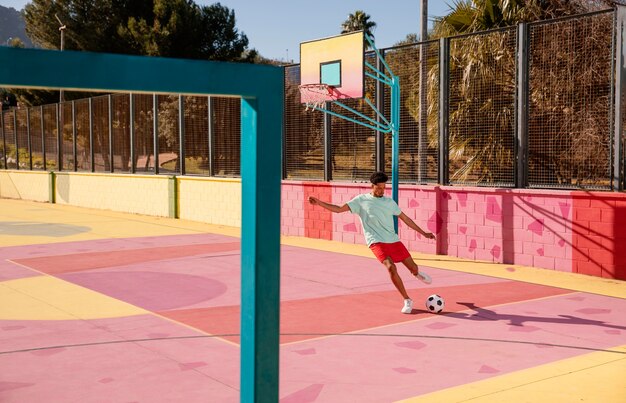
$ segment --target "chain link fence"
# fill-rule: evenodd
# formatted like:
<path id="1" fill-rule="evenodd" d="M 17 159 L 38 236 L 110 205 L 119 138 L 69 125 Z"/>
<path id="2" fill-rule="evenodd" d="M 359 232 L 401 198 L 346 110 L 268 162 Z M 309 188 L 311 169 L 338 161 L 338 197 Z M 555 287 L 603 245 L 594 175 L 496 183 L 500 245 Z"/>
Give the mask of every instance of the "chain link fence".
<path id="1" fill-rule="evenodd" d="M 530 52 L 529 69 L 528 158 L 528 182 L 530 187 L 555 187 L 599 189 L 611 188 L 612 129 L 613 49 L 614 27 L 614 13 L 601 13 L 582 17 L 569 18 L 549 23 L 543 22 L 529 24 L 529 48 Z"/>
<path id="2" fill-rule="evenodd" d="M 300 80 L 300 70 L 299 66 L 286 66 L 285 71 L 285 95 L 284 118 L 285 122 L 284 133 L 284 156 L 283 160 L 284 170 L 284 177 L 288 179 L 324 179 L 324 158 L 325 154 L 324 145 L 324 115 L 320 113 L 313 113 L 307 112 L 300 102 L 300 93 L 298 87 Z"/>
<path id="3" fill-rule="evenodd" d="M 615 146 L 626 142 L 623 132 L 621 142 L 613 139 L 615 112 L 626 122 L 626 111 L 614 111 L 616 49 L 623 45 L 615 43 L 616 12 L 611 10 L 547 21 L 489 31 L 385 49 L 381 53 L 401 84 L 399 181 L 406 183 L 437 183 L 443 176 L 451 185 L 613 190 L 616 168 L 623 176 L 624 162 Z M 139 94 L 113 94 L 44 106 L 10 110 L 1 113 L 0 169 L 17 169 L 176 174 L 235 177 L 240 175 L 240 101 L 235 98 Z M 285 179 L 312 180 L 367 181 L 372 170 L 391 170 L 391 137 L 319 111 L 305 111 L 299 94 L 300 66 L 285 66 L 283 169 Z M 390 119 L 389 92 L 370 77 L 365 78 L 365 94 Z M 345 100 L 344 104 L 375 120 L 377 116 L 363 100 Z M 374 51 L 364 56 L 371 65 L 379 64 Z M 441 101 L 446 102 L 447 116 L 441 117 Z M 528 80 L 522 81 L 521 69 L 526 69 Z M 448 70 L 441 74 L 442 59 Z M 331 103 L 331 110 L 343 113 Z"/>
<path id="4" fill-rule="evenodd" d="M 511 188 L 514 184 L 515 153 L 516 69 L 516 28 L 508 28 L 500 31 L 470 35 L 450 39 L 449 102 L 449 176 L 451 184 L 501 186 Z"/>
<path id="5" fill-rule="evenodd" d="M 399 180 L 403 182 L 418 183 L 437 183 L 438 156 L 439 148 L 439 107 L 438 103 L 439 91 L 439 44 L 436 40 L 419 44 L 415 44 L 389 49 L 384 52 L 384 57 L 391 69 L 399 78 L 401 84 L 399 146 Z M 391 172 L 391 138 L 387 135 L 384 140 L 384 168 L 385 172 Z M 390 117 L 390 92 L 385 90 L 383 110 L 386 117 Z M 422 120 L 421 116 L 427 117 Z"/>

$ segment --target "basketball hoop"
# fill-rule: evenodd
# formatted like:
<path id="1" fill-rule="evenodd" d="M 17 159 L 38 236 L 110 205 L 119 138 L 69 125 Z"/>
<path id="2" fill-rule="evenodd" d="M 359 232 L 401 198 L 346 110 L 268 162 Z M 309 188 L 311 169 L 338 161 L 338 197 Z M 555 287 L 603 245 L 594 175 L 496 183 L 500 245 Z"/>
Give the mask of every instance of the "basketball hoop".
<path id="1" fill-rule="evenodd" d="M 310 109 L 314 110 L 316 109 L 322 109 L 325 102 L 335 100 L 334 87 L 327 84 L 319 84 L 307 84 L 299 85 L 299 88 L 301 96 L 301 103 L 306 104 L 306 112 Z"/>

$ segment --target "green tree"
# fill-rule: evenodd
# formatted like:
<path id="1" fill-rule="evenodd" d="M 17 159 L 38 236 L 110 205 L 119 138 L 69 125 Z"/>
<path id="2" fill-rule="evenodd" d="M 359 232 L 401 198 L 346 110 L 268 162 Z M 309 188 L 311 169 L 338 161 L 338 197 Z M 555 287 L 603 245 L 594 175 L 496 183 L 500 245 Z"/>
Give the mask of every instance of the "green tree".
<path id="1" fill-rule="evenodd" d="M 113 0 L 87 1 L 81 0 L 34 0 L 25 6 L 23 13 L 28 36 L 37 46 L 47 49 L 60 49 L 59 24 L 55 15 L 66 25 L 64 49 L 70 50 L 172 57 L 209 60 L 238 61 L 253 62 L 257 56 L 256 50 L 248 48 L 248 40 L 245 34 L 239 32 L 235 26 L 235 12 L 217 3 L 200 7 L 191 0 L 157 0 L 147 1 Z M 21 101 L 27 105 L 57 102 L 58 92 L 21 90 L 16 92 Z M 86 93 L 65 92 L 65 99 L 85 98 Z"/>
<path id="2" fill-rule="evenodd" d="M 26 47 L 32 47 L 32 43 L 29 41 L 25 31 L 25 25 L 20 12 L 12 7 L 4 7 L 0 4 L 0 43 L 5 44 L 9 41 L 9 47 L 11 39 L 19 38 L 23 42 Z"/>
<path id="3" fill-rule="evenodd" d="M 248 40 L 245 34 L 239 33 L 235 25 L 235 12 L 218 3 L 200 7 L 190 0 L 155 0 L 153 12 L 150 16 L 131 16 L 125 26 L 120 26 L 118 32 L 122 39 L 131 45 L 135 53 L 147 55 L 212 60 L 233 61 L 253 61 L 257 52 L 250 51 L 246 52 Z"/>
<path id="4" fill-rule="evenodd" d="M 417 33 L 410 33 L 406 35 L 406 36 L 403 40 L 399 41 L 394 44 L 394 47 L 419 43 L 420 42 L 419 37 Z"/>
<path id="5" fill-rule="evenodd" d="M 198 6 L 193 0 L 153 0 L 147 1 L 113 0 L 87 1 L 81 0 L 34 0 L 25 7 L 24 16 L 27 34 L 38 46 L 49 49 L 60 49 L 59 23 L 56 17 L 66 25 L 64 49 L 71 50 L 130 54 L 208 60 L 251 62 L 262 60 L 254 49 L 248 49 L 248 39 L 244 33 L 238 31 L 234 12 L 218 3 L 207 6 Z M 177 136 L 178 96 L 159 96 L 159 143 L 163 154 L 178 154 Z M 19 99 L 28 106 L 58 102 L 58 91 L 14 90 Z M 94 147 L 101 151 L 104 162 L 103 169 L 109 170 L 107 137 L 103 131 L 95 130 Z M 65 99 L 69 100 L 96 95 L 92 94 L 65 92 Z M 121 117 L 114 113 L 113 128 L 122 127 Z M 141 113 L 135 116 L 135 126 L 139 127 L 140 120 L 147 118 Z M 104 127 L 99 119 L 107 116 L 94 117 L 94 127 Z M 195 98 L 188 98 L 187 108 L 195 108 Z M 174 169 L 178 170 L 180 162 L 177 158 Z M 122 155 L 126 167 L 128 156 Z"/>
<path id="6" fill-rule="evenodd" d="M 353 13 L 348 15 L 348 18 L 342 23 L 341 28 L 341 34 L 344 34 L 361 30 L 373 40 L 374 40 L 374 31 L 377 25 L 375 22 L 370 20 L 371 16 L 362 10 L 357 10 Z M 366 40 L 365 44 L 365 48 L 368 49 L 370 48 L 369 44 Z"/>
<path id="7" fill-rule="evenodd" d="M 7 41 L 7 45 L 11 47 L 24 48 L 26 47 L 24 43 L 20 38 L 16 37 L 12 38 Z"/>

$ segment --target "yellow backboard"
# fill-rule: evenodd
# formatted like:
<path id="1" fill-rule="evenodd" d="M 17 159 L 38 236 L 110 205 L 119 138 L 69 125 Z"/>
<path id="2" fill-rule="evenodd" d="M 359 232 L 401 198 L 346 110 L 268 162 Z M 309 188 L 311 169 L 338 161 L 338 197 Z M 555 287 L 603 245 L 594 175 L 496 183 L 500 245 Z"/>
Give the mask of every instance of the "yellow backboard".
<path id="1" fill-rule="evenodd" d="M 362 30 L 357 32 L 316 40 L 302 42 L 300 46 L 300 53 L 301 85 L 314 84 L 327 84 L 329 88 L 328 100 L 352 98 L 362 98 L 364 94 L 364 34 Z"/>

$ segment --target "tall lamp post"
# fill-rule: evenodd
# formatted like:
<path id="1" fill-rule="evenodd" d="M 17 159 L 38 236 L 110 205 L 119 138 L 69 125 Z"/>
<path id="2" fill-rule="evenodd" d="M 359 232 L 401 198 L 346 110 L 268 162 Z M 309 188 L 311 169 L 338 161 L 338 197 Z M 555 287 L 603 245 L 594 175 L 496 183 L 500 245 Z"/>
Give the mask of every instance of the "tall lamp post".
<path id="1" fill-rule="evenodd" d="M 57 14 L 55 14 L 55 18 L 56 18 L 60 25 L 59 30 L 61 34 L 60 35 L 60 50 L 63 51 L 64 49 L 64 32 L 66 28 L 66 25 L 62 23 Z M 60 103 L 64 103 L 64 91 L 60 89 Z"/>

